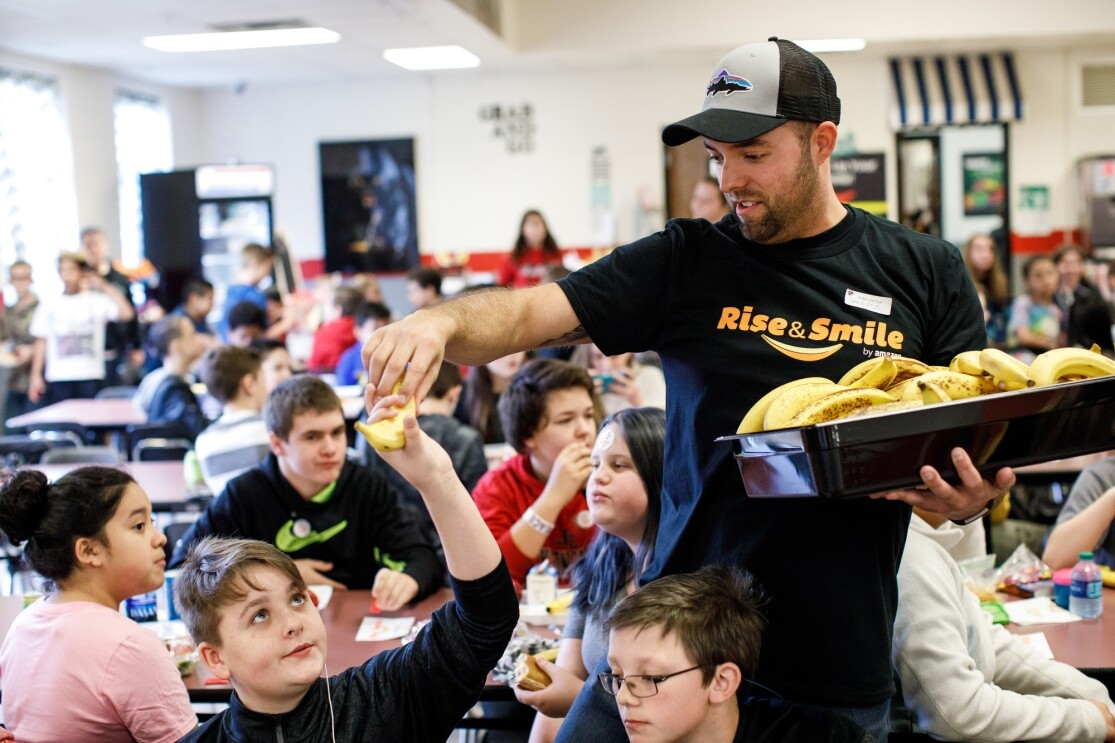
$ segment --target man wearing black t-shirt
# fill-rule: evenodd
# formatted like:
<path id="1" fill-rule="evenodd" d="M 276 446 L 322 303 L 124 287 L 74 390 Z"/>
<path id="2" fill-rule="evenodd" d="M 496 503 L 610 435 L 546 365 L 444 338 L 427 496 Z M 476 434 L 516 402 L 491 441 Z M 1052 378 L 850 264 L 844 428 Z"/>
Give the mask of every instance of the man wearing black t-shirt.
<path id="1" fill-rule="evenodd" d="M 829 160 L 836 144 L 840 105 L 832 75 L 820 60 L 789 41 L 773 39 L 739 48 L 723 58 L 708 78 L 703 111 L 664 129 L 663 141 L 673 146 L 702 136 L 732 213 L 715 224 L 682 218 L 553 284 L 516 292 L 484 293 L 448 302 L 380 330 L 363 351 L 377 395 L 386 395 L 409 361 L 402 393 L 423 396 L 433 382 L 443 353 L 460 364 L 479 364 L 519 349 L 592 340 L 606 355 L 650 349 L 659 352 L 667 382 L 667 429 L 661 525 L 647 579 L 691 570 L 711 562 L 732 562 L 751 571 L 770 597 L 757 681 L 792 701 L 829 707 L 860 723 L 878 739 L 885 740 L 892 683 L 890 644 L 897 599 L 896 576 L 912 505 L 959 520 L 971 518 L 1015 482 L 1009 468 L 985 482 L 965 452 L 953 452 L 962 485 L 953 488 L 930 466 L 919 469 L 926 487 L 855 500 L 747 498 L 729 448 L 713 439 L 734 431 L 742 414 L 764 393 L 795 378 L 817 375 L 834 379 L 866 357 L 892 353 L 944 365 L 957 353 L 986 345 L 980 304 L 956 247 L 839 203 L 832 186 Z M 559 741 L 613 740 L 624 734 L 608 698 L 587 684 L 559 734 Z"/>

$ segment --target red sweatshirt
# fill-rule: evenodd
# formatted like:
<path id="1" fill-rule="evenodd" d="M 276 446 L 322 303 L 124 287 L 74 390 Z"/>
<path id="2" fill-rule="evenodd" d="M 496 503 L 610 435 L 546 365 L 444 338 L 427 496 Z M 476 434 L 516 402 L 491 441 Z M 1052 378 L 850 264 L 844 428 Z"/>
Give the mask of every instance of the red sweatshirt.
<path id="1" fill-rule="evenodd" d="M 540 557 L 532 558 L 521 552 L 512 540 L 511 528 L 540 496 L 546 484 L 533 474 L 528 456 L 519 454 L 513 457 L 483 475 L 472 492 L 478 509 L 498 543 L 513 578 L 520 588 L 524 585 L 527 572 L 534 565 L 546 559 L 561 573 L 584 553 L 596 532 L 596 527 L 591 521 L 584 492 L 579 492 L 561 512 L 553 530 L 545 542 Z"/>
<path id="2" fill-rule="evenodd" d="M 318 372 L 333 372 L 342 354 L 357 341 L 354 333 L 355 323 L 352 317 L 344 316 L 335 320 L 322 324 L 314 334 L 311 354 L 308 364 L 310 370 Z"/>

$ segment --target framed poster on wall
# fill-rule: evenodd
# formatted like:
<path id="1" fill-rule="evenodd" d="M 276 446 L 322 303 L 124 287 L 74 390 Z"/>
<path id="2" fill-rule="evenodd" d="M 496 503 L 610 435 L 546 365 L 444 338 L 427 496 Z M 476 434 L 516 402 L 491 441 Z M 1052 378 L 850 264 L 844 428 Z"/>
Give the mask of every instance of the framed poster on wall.
<path id="1" fill-rule="evenodd" d="M 962 166 L 964 197 L 964 212 L 965 216 L 990 215 L 997 215 L 1002 212 L 1006 192 L 1005 179 L 1004 156 L 1002 152 L 988 152 L 984 153 L 966 153 L 962 155 Z"/>
<path id="2" fill-rule="evenodd" d="M 413 138 L 319 143 L 325 258 L 325 271 L 330 272 L 392 272 L 405 271 L 419 264 Z"/>

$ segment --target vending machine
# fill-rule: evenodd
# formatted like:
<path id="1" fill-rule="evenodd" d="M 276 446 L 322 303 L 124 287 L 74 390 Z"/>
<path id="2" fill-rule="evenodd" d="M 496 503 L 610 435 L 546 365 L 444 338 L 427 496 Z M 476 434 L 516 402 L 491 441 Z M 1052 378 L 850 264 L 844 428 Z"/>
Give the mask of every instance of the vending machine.
<path id="1" fill-rule="evenodd" d="M 227 286 L 236 280 L 241 248 L 252 242 L 271 248 L 273 241 L 272 197 L 274 186 L 274 171 L 270 165 L 206 165 L 195 169 L 140 175 L 145 256 L 159 271 L 160 281 L 155 295 L 162 306 L 169 311 L 180 302 L 183 287 L 191 276 L 202 275 L 215 287 L 215 307 L 222 307 Z"/>

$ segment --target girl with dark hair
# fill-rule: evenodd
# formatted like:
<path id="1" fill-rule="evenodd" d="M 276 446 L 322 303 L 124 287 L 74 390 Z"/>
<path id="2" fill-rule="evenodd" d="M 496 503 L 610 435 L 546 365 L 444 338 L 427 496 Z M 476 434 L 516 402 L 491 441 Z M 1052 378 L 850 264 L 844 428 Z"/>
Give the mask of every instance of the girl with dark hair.
<path id="1" fill-rule="evenodd" d="M 572 568 L 575 596 L 563 633 L 556 664 L 540 659 L 539 664 L 551 678 L 553 683 L 541 691 L 530 692 L 515 688 L 517 699 L 538 709 L 529 743 L 550 743 L 589 674 L 607 654 L 608 638 L 601 627 L 612 606 L 635 589 L 641 572 L 654 548 L 660 516 L 665 422 L 665 412 L 657 407 L 627 408 L 604 419 L 592 451 L 592 470 L 586 487 L 590 514 L 600 530 L 586 553 Z"/>
<path id="2" fill-rule="evenodd" d="M 498 274 L 497 282 L 500 286 L 519 287 L 533 286 L 539 284 L 549 266 L 562 264 L 562 254 L 548 228 L 546 221 L 540 212 L 532 209 L 525 212 L 522 218 L 518 237 L 510 253 L 503 258 Z"/>
<path id="3" fill-rule="evenodd" d="M 117 608 L 126 598 L 162 587 L 164 577 L 166 537 L 152 523 L 150 500 L 129 474 L 116 468 L 92 466 L 78 468 L 51 484 L 41 471 L 21 469 L 0 490 L 0 528 L 13 544 L 24 544 L 23 560 L 43 577 L 47 597 L 31 605 L 16 618 L 0 647 L 0 682 L 4 690 L 4 719 L 19 741 L 71 740 L 76 735 L 86 740 L 161 742 L 176 741 L 197 725 L 176 665 L 159 637 L 121 614 Z"/>
<path id="4" fill-rule="evenodd" d="M 484 444 L 502 443 L 506 441 L 498 407 L 500 397 L 514 376 L 527 360 L 527 354 L 523 352 L 516 352 L 483 365 L 471 368 L 463 382 L 462 391 L 454 415 L 460 421 L 477 429 L 481 434 Z"/>

